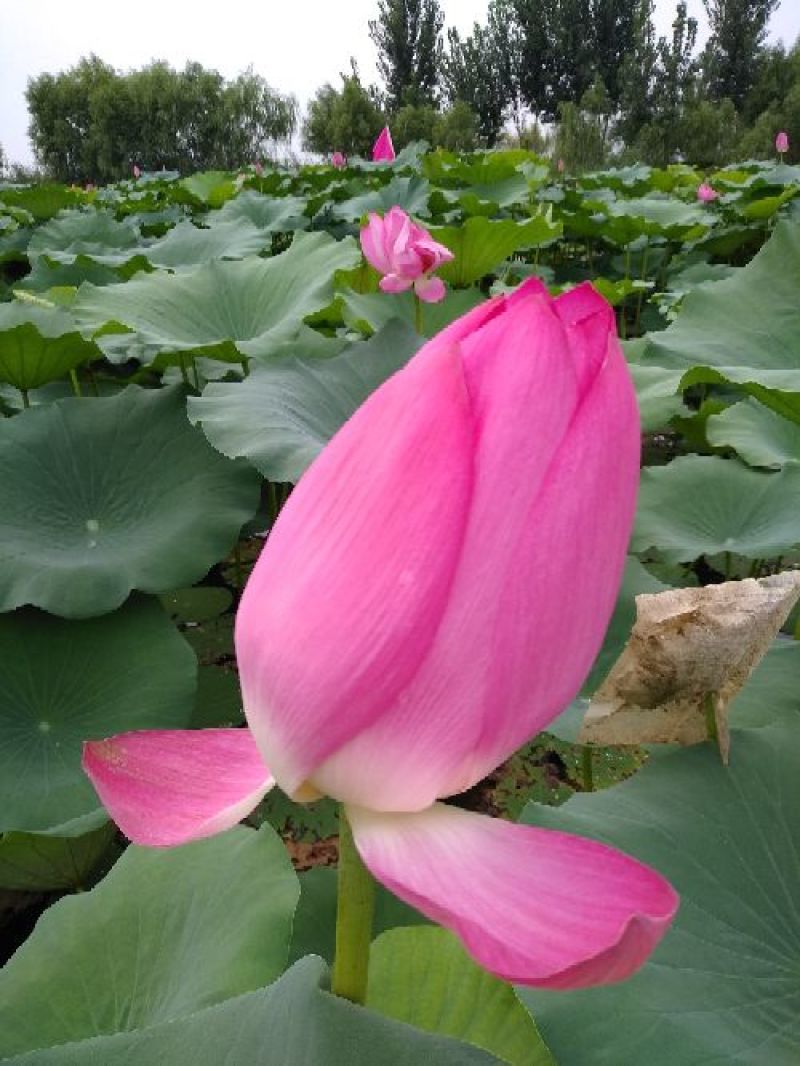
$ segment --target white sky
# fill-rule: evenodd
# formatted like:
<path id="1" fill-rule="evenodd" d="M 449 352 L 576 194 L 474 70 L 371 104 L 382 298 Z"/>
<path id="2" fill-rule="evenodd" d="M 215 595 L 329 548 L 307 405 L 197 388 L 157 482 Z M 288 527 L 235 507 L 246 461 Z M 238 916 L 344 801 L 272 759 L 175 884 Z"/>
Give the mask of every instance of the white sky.
<path id="1" fill-rule="evenodd" d="M 365 82 L 377 81 L 374 47 L 368 35 L 367 21 L 377 15 L 378 0 L 243 0 L 222 5 L 195 0 L 190 4 L 174 0 L 79 0 L 0 0 L 0 140 L 10 161 L 31 162 L 31 152 L 27 137 L 28 116 L 24 96 L 27 79 L 45 71 L 58 73 L 91 52 L 121 70 L 139 67 L 160 58 L 179 68 L 192 59 L 231 78 L 251 65 L 277 90 L 294 93 L 304 106 L 317 88 L 327 80 L 338 85 L 338 72 L 349 70 L 349 56 L 355 55 Z M 488 0 L 441 0 L 448 24 L 465 31 L 485 17 Z M 771 25 L 771 36 L 791 44 L 800 34 L 800 0 L 784 0 Z M 674 13 L 675 0 L 656 0 L 658 32 L 667 33 Z M 700 20 L 702 40 L 704 21 L 702 0 L 689 0 L 689 10 Z"/>

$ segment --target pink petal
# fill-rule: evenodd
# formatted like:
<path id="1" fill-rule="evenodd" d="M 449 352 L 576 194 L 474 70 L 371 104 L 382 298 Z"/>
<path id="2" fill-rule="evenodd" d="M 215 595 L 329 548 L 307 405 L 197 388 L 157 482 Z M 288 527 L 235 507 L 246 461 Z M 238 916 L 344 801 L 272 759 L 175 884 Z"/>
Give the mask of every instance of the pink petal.
<path id="1" fill-rule="evenodd" d="M 363 253 L 368 262 L 378 271 L 383 274 L 388 273 L 391 269 L 391 262 L 386 250 L 384 221 L 377 213 L 369 213 L 367 227 L 362 228 L 360 235 L 360 240 Z"/>
<path id="2" fill-rule="evenodd" d="M 442 618 L 462 543 L 473 478 L 474 427 L 457 348 L 432 341 L 403 370 L 373 394 L 338 433 L 296 487 L 273 530 L 246 587 L 237 616 L 236 645 L 246 713 L 264 757 L 284 791 L 294 794 L 317 764 L 366 727 L 392 703 L 411 680 Z"/>
<path id="3" fill-rule="evenodd" d="M 389 127 L 385 126 L 374 144 L 372 154 L 372 158 L 374 162 L 392 162 L 395 158 L 395 153 L 390 132 Z"/>
<path id="4" fill-rule="evenodd" d="M 395 274 L 391 273 L 384 276 L 379 283 L 379 287 L 383 292 L 393 294 L 400 293 L 406 291 L 411 287 L 413 283 L 411 279 L 406 277 L 401 277 Z"/>
<path id="5" fill-rule="evenodd" d="M 137 844 L 152 846 L 172 846 L 218 833 L 236 824 L 248 814 L 275 784 L 248 729 L 211 729 L 203 730 L 144 731 L 127 733 L 84 744 L 83 765 L 108 813 L 127 837 Z"/>
<path id="6" fill-rule="evenodd" d="M 507 301 L 506 308 L 461 342 L 460 349 L 478 434 L 470 518 L 443 617 L 419 670 L 393 703 L 384 704 L 381 715 L 313 772 L 316 787 L 345 801 L 380 810 L 422 810 L 437 798 L 466 790 L 557 716 L 579 689 L 600 646 L 615 601 L 635 507 L 639 456 L 639 429 L 633 388 L 603 302 L 590 290 L 581 291 L 560 307 L 535 286 Z"/>
<path id="7" fill-rule="evenodd" d="M 418 279 L 414 284 L 414 290 L 421 301 L 428 303 L 434 303 L 439 302 L 445 298 L 446 292 L 446 287 L 444 282 L 438 277 L 424 277 Z"/>
<path id="8" fill-rule="evenodd" d="M 472 956 L 486 969 L 507 981 L 556 989 L 572 989 L 620 981 L 630 976 L 644 963 L 670 925 L 679 903 L 676 892 L 659 873 L 620 852 L 601 843 L 560 832 L 518 825 L 439 804 L 417 814 L 380 814 L 360 808 L 347 808 L 359 853 L 374 876 L 402 899 L 459 936 Z"/>

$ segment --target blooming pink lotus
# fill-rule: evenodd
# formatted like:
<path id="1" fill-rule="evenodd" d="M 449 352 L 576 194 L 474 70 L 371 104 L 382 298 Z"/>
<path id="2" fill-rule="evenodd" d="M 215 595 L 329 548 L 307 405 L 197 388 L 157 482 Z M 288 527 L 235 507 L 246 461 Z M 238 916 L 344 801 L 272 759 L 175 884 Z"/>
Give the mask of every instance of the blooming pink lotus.
<path id="1" fill-rule="evenodd" d="M 375 142 L 372 151 L 372 158 L 373 162 L 393 162 L 396 156 L 388 124 L 382 130 Z"/>
<path id="2" fill-rule="evenodd" d="M 345 167 L 347 162 L 346 157 L 342 152 L 336 151 L 332 153 L 330 160 L 331 166 L 338 169 L 341 169 Z"/>
<path id="3" fill-rule="evenodd" d="M 709 203 L 717 200 L 719 195 L 710 184 L 703 182 L 698 186 L 696 195 L 698 200 L 704 203 Z"/>
<path id="4" fill-rule="evenodd" d="M 789 139 L 786 131 L 779 131 L 777 135 L 776 134 L 775 145 L 776 149 L 781 156 L 789 151 Z"/>
<path id="5" fill-rule="evenodd" d="M 445 282 L 431 275 L 438 267 L 454 258 L 450 250 L 433 239 L 428 231 L 418 225 L 398 206 L 393 206 L 383 218 L 375 212 L 369 214 L 367 226 L 362 229 L 360 236 L 362 250 L 368 262 L 383 275 L 379 284 L 382 292 L 397 293 L 413 288 L 416 295 L 425 302 L 440 302 L 446 294 Z"/>
<path id="6" fill-rule="evenodd" d="M 588 284 L 553 299 L 536 279 L 490 300 L 440 332 L 356 411 L 302 478 L 279 516 L 245 589 L 236 621 L 236 648 L 248 729 L 134 732 L 86 744 L 83 763 L 112 817 L 134 842 L 167 847 L 222 831 L 246 815 L 275 783 L 299 802 L 327 794 L 345 803 L 356 846 L 371 873 L 412 906 L 458 934 L 478 963 L 507 980 L 553 988 L 573 988 L 625 979 L 643 963 L 667 928 L 677 908 L 677 895 L 660 874 L 608 846 L 568 834 L 491 819 L 437 801 L 468 789 L 551 722 L 576 694 L 600 647 L 617 594 L 635 507 L 639 459 L 639 424 L 632 384 L 615 332 L 613 311 Z"/>

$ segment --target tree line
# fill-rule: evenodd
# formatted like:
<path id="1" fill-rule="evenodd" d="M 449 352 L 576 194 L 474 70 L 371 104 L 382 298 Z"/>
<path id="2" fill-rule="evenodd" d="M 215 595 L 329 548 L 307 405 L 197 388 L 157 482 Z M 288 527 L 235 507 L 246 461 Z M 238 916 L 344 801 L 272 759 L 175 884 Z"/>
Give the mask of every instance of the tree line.
<path id="1" fill-rule="evenodd" d="M 486 20 L 464 36 L 452 27 L 444 35 L 444 18 L 439 0 L 379 0 L 377 18 L 368 25 L 384 89 L 363 85 L 354 65 L 338 88 L 325 84 L 312 100 L 303 130 L 305 147 L 318 152 L 340 151 L 366 153 L 373 130 L 389 120 L 397 147 L 419 137 L 452 148 L 492 147 L 508 139 L 541 150 L 551 129 L 550 150 L 571 168 L 638 159 L 660 165 L 682 158 L 703 166 L 719 165 L 741 155 L 768 155 L 777 129 L 800 129 L 800 46 L 769 45 L 767 27 L 781 0 L 703 0 L 710 34 L 703 49 L 697 49 L 698 23 L 689 15 L 685 0 L 677 1 L 670 35 L 656 36 L 653 0 L 490 0 Z"/>
<path id="2" fill-rule="evenodd" d="M 489 0 L 485 21 L 465 35 L 445 26 L 440 0 L 381 0 L 367 30 L 375 47 L 382 86 L 364 85 L 354 61 L 338 86 L 323 84 L 311 101 L 302 128 L 302 146 L 311 152 L 367 155 L 380 128 L 389 121 L 397 148 L 420 138 L 455 151 L 512 143 L 549 152 L 570 170 L 640 160 L 661 166 L 680 158 L 701 166 L 718 166 L 736 158 L 770 154 L 776 130 L 800 131 L 800 41 L 790 49 L 768 43 L 768 25 L 781 0 L 703 0 L 710 34 L 703 49 L 697 49 L 698 23 L 688 13 L 686 0 L 677 0 L 670 34 L 656 36 L 653 0 Z M 212 168 L 230 169 L 271 156 L 299 130 L 299 109 L 295 97 L 278 92 L 251 69 L 230 81 L 194 62 L 178 72 L 162 61 L 122 74 L 92 54 L 67 71 L 30 78 L 26 94 L 31 120 L 29 131 L 37 163 L 50 178 L 67 183 L 108 182 L 130 175 L 134 167 L 190 172 Z M 791 139 L 790 158 L 800 159 L 800 135 Z"/>

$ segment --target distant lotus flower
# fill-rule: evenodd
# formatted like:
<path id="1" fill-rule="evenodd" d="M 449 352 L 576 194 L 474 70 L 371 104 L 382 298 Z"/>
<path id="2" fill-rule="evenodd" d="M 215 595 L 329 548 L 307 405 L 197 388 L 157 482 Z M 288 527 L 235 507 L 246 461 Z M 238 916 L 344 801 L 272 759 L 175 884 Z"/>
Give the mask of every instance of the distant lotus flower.
<path id="1" fill-rule="evenodd" d="M 256 175 L 260 177 L 263 172 L 263 166 L 260 161 L 256 161 L 254 165 L 254 170 Z"/>
<path id="2" fill-rule="evenodd" d="M 442 279 L 431 276 L 438 267 L 454 258 L 453 253 L 443 245 L 435 241 L 425 229 L 419 226 L 398 206 L 393 206 L 383 218 L 375 212 L 369 214 L 367 226 L 362 229 L 360 236 L 362 250 L 369 263 L 383 275 L 380 282 L 380 289 L 387 293 L 398 293 L 413 288 L 416 295 L 426 303 L 440 302 L 445 296 L 446 288 Z"/>
<path id="3" fill-rule="evenodd" d="M 342 152 L 336 151 L 331 154 L 330 165 L 340 170 L 346 166 L 346 157 Z"/>
<path id="4" fill-rule="evenodd" d="M 704 182 L 697 187 L 697 199 L 704 203 L 709 203 L 717 200 L 719 195 L 710 184 Z"/>
<path id="5" fill-rule="evenodd" d="M 276 783 L 299 801 L 328 794 L 345 804 L 356 847 L 373 876 L 433 920 L 454 931 L 481 965 L 509 981 L 558 989 L 621 981 L 640 967 L 670 925 L 678 897 L 662 875 L 607 845 L 568 834 L 477 815 L 436 800 L 470 788 L 555 718 L 576 695 L 596 655 L 615 603 L 635 509 L 640 451 L 635 391 L 616 335 L 614 313 L 586 283 L 554 299 L 532 278 L 513 293 L 488 300 L 430 340 L 344 424 L 297 485 L 274 525 L 245 589 L 236 620 L 236 651 L 248 728 L 134 732 L 85 744 L 84 765 L 106 807 L 126 835 L 141 845 L 171 846 L 224 830 L 244 817 Z"/>
<path id="6" fill-rule="evenodd" d="M 373 162 L 392 162 L 396 157 L 390 131 L 388 125 L 383 128 L 372 149 L 372 158 Z"/>
<path id="7" fill-rule="evenodd" d="M 141 171 L 138 165 L 134 164 L 132 169 L 133 179 L 138 180 L 141 176 Z"/>
<path id="8" fill-rule="evenodd" d="M 775 138 L 775 146 L 778 153 L 782 156 L 789 150 L 789 139 L 786 131 L 780 131 Z"/>

